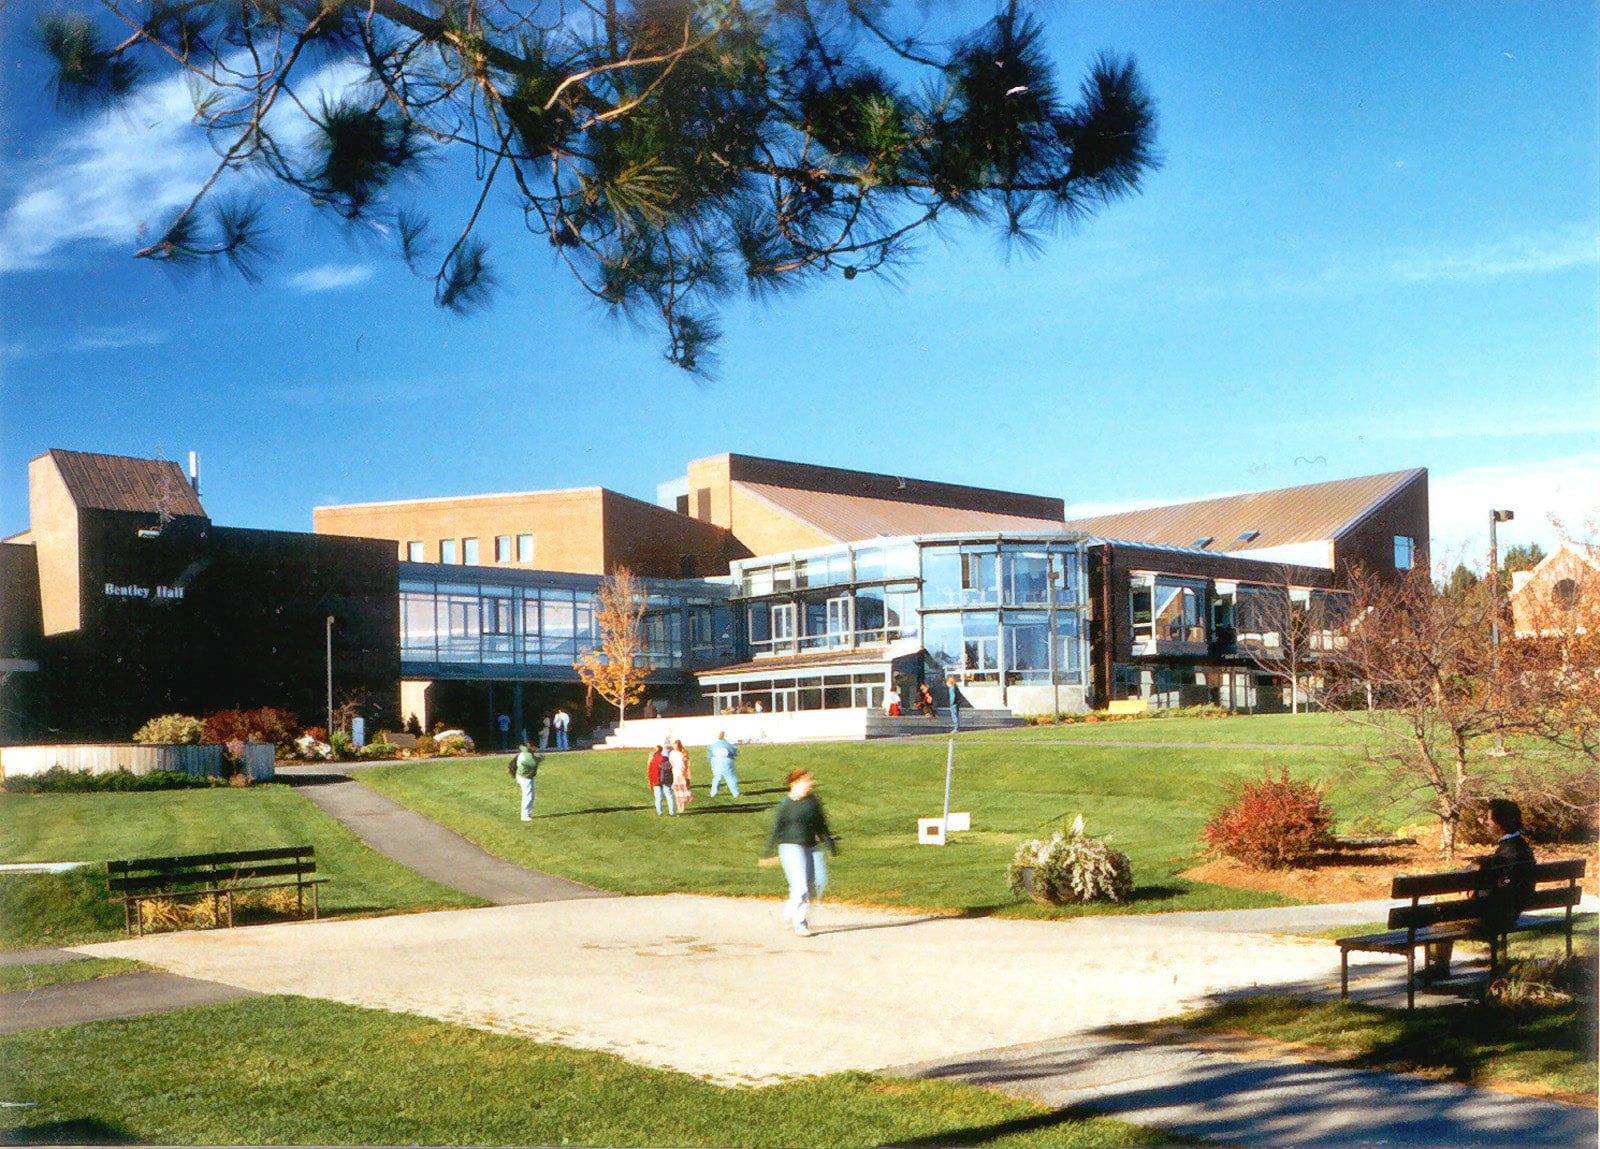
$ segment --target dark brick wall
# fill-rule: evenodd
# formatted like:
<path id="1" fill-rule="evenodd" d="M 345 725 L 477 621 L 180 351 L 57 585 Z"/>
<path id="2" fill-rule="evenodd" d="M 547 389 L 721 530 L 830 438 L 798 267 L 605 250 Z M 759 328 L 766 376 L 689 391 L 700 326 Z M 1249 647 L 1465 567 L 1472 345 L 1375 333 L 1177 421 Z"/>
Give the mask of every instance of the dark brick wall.
<path id="1" fill-rule="evenodd" d="M 1335 570 L 1342 585 L 1352 569 L 1358 567 L 1386 579 L 1396 579 L 1393 540 L 1396 535 L 1414 538 L 1416 546 L 1414 566 L 1425 571 L 1430 566 L 1429 536 L 1428 475 L 1424 472 L 1379 506 L 1335 542 Z"/>

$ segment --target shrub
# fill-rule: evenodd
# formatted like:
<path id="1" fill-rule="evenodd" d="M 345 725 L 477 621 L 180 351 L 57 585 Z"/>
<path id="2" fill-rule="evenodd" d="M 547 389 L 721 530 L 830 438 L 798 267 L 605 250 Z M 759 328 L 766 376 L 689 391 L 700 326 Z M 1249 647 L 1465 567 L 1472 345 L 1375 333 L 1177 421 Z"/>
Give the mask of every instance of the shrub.
<path id="1" fill-rule="evenodd" d="M 293 731 L 299 728 L 299 722 L 292 713 L 272 707 L 262 707 L 254 710 L 227 709 L 207 714 L 204 720 L 204 741 L 223 743 L 232 741 L 251 742 L 268 742 L 286 750 L 291 749 L 295 737 Z"/>
<path id="2" fill-rule="evenodd" d="M 420 757 L 427 757 L 436 754 L 436 749 L 433 737 L 429 734 L 422 734 L 417 737 L 416 754 Z"/>
<path id="3" fill-rule="evenodd" d="M 328 739 L 328 732 L 325 726 L 312 726 L 306 728 L 303 732 L 304 736 L 309 737 L 318 742 L 326 742 Z"/>
<path id="4" fill-rule="evenodd" d="M 414 713 L 408 716 L 405 725 L 405 732 L 414 736 L 421 736 L 423 732 L 418 716 Z"/>
<path id="5" fill-rule="evenodd" d="M 1331 829 L 1333 817 L 1319 785 L 1291 779 L 1285 767 L 1275 781 L 1269 771 L 1261 781 L 1245 784 L 1236 799 L 1213 817 L 1202 830 L 1202 839 L 1214 852 L 1235 859 L 1253 869 L 1276 869 L 1305 864 L 1319 851 L 1335 845 Z"/>
<path id="6" fill-rule="evenodd" d="M 363 759 L 389 759 L 398 757 L 400 753 L 400 748 L 385 741 L 376 741 L 358 750 L 358 756 Z"/>
<path id="7" fill-rule="evenodd" d="M 169 714 L 150 719 L 133 734 L 132 741 L 141 744 L 174 744 L 193 745 L 202 741 L 204 727 L 201 719 L 181 714 Z"/>
<path id="8" fill-rule="evenodd" d="M 356 753 L 351 735 L 344 731 L 334 731 L 330 736 L 328 741 L 335 760 L 349 760 L 356 757 Z"/>
<path id="9" fill-rule="evenodd" d="M 224 784 L 223 779 L 168 771 L 154 771 L 138 776 L 125 768 L 97 774 L 54 767 L 44 773 L 7 777 L 0 785 L 7 793 L 67 793 L 145 791 L 210 787 Z"/>
<path id="10" fill-rule="evenodd" d="M 1008 885 L 1014 896 L 1027 895 L 1051 904 L 1086 903 L 1096 901 L 1122 902 L 1131 894 L 1133 887 L 1132 867 L 1127 855 L 1111 847 L 1109 835 L 1101 838 L 1090 837 L 1085 833 L 1081 814 L 1068 834 L 1057 832 L 1047 841 L 1037 839 L 1026 841 L 1019 845 L 1008 868 Z"/>
<path id="11" fill-rule="evenodd" d="M 1505 796 L 1517 802 L 1523 816 L 1522 834 L 1530 841 L 1543 843 L 1588 842 L 1596 839 L 1597 794 L 1595 777 L 1582 769 L 1567 770 L 1548 768 L 1537 773 L 1525 766 L 1519 766 L 1513 772 L 1505 788 Z M 1490 796 L 1475 796 L 1462 805 L 1459 832 L 1466 844 L 1493 845 L 1495 836 L 1485 823 L 1484 817 Z"/>

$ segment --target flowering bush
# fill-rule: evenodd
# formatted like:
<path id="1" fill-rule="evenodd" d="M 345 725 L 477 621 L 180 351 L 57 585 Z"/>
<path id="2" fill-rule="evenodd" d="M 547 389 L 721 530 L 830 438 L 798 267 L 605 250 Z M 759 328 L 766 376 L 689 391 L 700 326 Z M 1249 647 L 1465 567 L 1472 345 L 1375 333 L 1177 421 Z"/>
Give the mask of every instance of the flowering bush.
<path id="1" fill-rule="evenodd" d="M 1131 894 L 1133 887 L 1132 867 L 1127 855 L 1111 847 L 1109 835 L 1099 839 L 1086 835 L 1081 814 L 1075 821 L 1069 834 L 1056 833 L 1047 841 L 1036 839 L 1020 843 L 1008 868 L 1008 885 L 1014 896 L 1029 896 L 1050 904 L 1085 903 L 1095 901 L 1121 902 Z"/>
<path id="2" fill-rule="evenodd" d="M 262 707 L 254 710 L 226 709 L 207 714 L 204 720 L 204 741 L 223 743 L 232 741 L 251 742 L 269 742 L 287 751 L 291 749 L 295 738 L 294 731 L 299 728 L 298 720 L 289 712 L 271 707 Z"/>
<path id="3" fill-rule="evenodd" d="M 197 744 L 202 741 L 203 723 L 199 718 L 181 714 L 169 714 L 147 720 L 132 736 L 133 742 L 143 744 Z"/>
<path id="4" fill-rule="evenodd" d="M 1252 869 L 1276 869 L 1305 864 L 1319 851 L 1335 845 L 1330 828 L 1334 819 L 1319 785 L 1290 779 L 1286 766 L 1275 781 L 1269 771 L 1261 781 L 1243 785 L 1237 798 L 1208 821 L 1200 835 L 1213 852 L 1236 859 Z"/>

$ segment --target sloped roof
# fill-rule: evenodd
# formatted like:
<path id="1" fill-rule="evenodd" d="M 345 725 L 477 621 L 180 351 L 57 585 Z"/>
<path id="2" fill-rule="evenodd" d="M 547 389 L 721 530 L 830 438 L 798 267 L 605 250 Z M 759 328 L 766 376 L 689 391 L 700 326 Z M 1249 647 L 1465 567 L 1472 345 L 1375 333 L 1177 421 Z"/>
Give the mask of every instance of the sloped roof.
<path id="1" fill-rule="evenodd" d="M 859 542 L 877 537 L 956 533 L 967 531 L 1064 531 L 1063 522 L 1057 520 L 786 487 L 737 480 L 733 485 L 785 514 L 812 527 L 836 542 Z"/>
<path id="2" fill-rule="evenodd" d="M 180 466 L 173 461 L 108 455 L 53 449 L 48 453 L 77 508 L 206 517 L 207 513 Z"/>
<path id="3" fill-rule="evenodd" d="M 1401 471 L 1143 509 L 1068 521 L 1066 527 L 1106 538 L 1189 548 L 1205 537 L 1214 540 L 1206 549 L 1212 553 L 1235 552 L 1338 538 L 1405 487 L 1427 473 L 1423 467 Z"/>

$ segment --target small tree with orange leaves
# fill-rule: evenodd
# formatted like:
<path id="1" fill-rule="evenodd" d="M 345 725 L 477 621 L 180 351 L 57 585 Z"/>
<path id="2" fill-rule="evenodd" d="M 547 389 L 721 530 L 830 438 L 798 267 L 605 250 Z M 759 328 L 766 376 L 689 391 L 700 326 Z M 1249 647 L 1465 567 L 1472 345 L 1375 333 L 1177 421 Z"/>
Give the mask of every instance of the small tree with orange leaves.
<path id="1" fill-rule="evenodd" d="M 598 646 L 582 648 L 574 665 L 584 685 L 618 708 L 620 725 L 624 723 L 626 707 L 642 697 L 646 676 L 654 669 L 647 659 L 642 623 L 648 600 L 639 581 L 627 567 L 618 567 L 598 587 L 596 621 L 599 634 Z"/>

